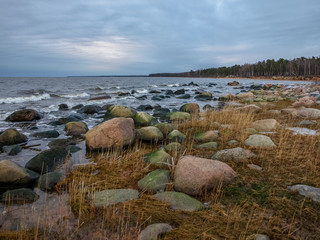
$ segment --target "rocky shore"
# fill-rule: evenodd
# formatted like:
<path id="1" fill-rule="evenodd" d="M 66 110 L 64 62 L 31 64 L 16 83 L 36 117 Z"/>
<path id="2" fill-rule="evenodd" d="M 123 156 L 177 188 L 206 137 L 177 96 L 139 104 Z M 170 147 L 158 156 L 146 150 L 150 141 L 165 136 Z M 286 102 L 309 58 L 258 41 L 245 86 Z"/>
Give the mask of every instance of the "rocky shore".
<path id="1" fill-rule="evenodd" d="M 196 92 L 193 97 L 182 88 L 175 91 L 169 89 L 165 92 L 151 92 L 155 105 L 141 105 L 136 108 L 119 105 L 93 105 L 77 106 L 59 105 L 60 110 L 71 108 L 77 109 L 77 113 L 47 123 L 51 130 L 37 132 L 37 122 L 45 114 L 32 109 L 17 110 L 4 119 L 13 126 L 0 133 L 0 150 L 8 156 L 22 155 L 27 151 L 35 151 L 36 155 L 21 165 L 12 158 L 0 161 L 0 195 L 2 214 L 0 218 L 0 238 L 32 229 L 30 235 L 40 233 L 53 239 L 56 233 L 63 238 L 71 233 L 71 239 L 82 237 L 120 239 L 125 236 L 129 239 L 156 239 L 166 233 L 166 239 L 194 239 L 188 228 L 176 217 L 188 219 L 196 214 L 206 223 L 211 221 L 204 216 L 218 217 L 223 224 L 223 215 L 235 224 L 229 234 L 219 228 L 212 230 L 199 227 L 203 238 L 218 237 L 227 238 L 243 229 L 242 238 L 247 239 L 279 239 L 289 235 L 296 238 L 316 236 L 317 222 L 310 230 L 300 222 L 304 219 L 302 206 L 298 223 L 288 230 L 273 230 L 276 225 L 290 220 L 293 215 L 282 213 L 280 222 L 270 222 L 274 215 L 271 210 L 282 206 L 264 196 L 267 185 L 281 182 L 275 191 L 279 188 L 289 196 L 292 209 L 306 197 L 309 211 L 320 209 L 320 185 L 315 183 L 320 164 L 320 85 L 312 84 L 289 87 L 274 84 L 254 85 L 245 90 L 236 80 L 227 84 L 243 90 L 237 95 L 229 94 L 216 99 L 210 91 Z M 67 215 L 62 214 L 46 223 L 44 215 L 40 225 L 35 219 L 26 219 L 22 210 L 24 206 L 36 205 L 43 197 L 43 193 L 63 200 Z M 258 228 L 251 226 L 243 226 L 241 220 L 232 215 L 238 206 L 250 215 L 249 210 L 260 216 L 250 216 L 262 225 Z M 296 170 L 299 177 L 281 176 L 285 171 L 282 164 L 273 176 L 274 162 L 289 159 L 287 168 Z M 188 99 L 189 103 L 171 108 L 163 108 L 160 103 L 168 97 Z M 81 165 L 70 163 L 70 157 L 80 151 L 84 152 L 90 160 Z M 35 138 L 48 140 L 46 148 L 40 151 L 28 141 Z M 121 220 L 116 226 L 108 222 L 104 236 L 99 224 L 107 219 L 114 221 Z M 309 144 L 308 153 L 296 151 L 301 141 Z M 99 123 L 89 129 L 85 119 L 94 116 Z M 158 207 L 171 216 L 172 220 L 149 210 Z M 30 122 L 33 127 L 33 133 L 27 136 L 23 130 Z M 303 163 L 293 162 L 287 155 L 294 154 Z M 302 175 L 296 164 L 301 164 L 301 169 L 310 170 Z M 10 206 L 15 206 L 17 214 L 10 214 Z M 319 213 L 313 214 L 312 221 L 319 220 Z M 241 202 L 252 200 L 250 208 Z M 270 226 L 262 228 L 264 217 Z M 219 101 L 218 107 L 209 104 L 214 100 Z M 63 126 L 64 132 L 56 131 Z M 206 104 L 201 109 L 199 102 Z M 263 178 L 267 184 L 262 187 Z M 261 210 L 266 209 L 266 216 Z M 290 149 L 289 137 L 292 142 Z M 243 195 L 249 195 L 247 200 Z M 200 233 L 194 230 L 195 235 Z"/>

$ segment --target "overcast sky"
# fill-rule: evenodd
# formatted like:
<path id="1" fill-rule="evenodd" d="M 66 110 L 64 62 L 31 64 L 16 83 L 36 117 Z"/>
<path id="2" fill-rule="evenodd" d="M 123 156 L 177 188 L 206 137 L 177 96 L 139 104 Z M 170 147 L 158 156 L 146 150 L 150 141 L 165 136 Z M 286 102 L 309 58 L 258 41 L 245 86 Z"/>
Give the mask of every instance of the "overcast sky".
<path id="1" fill-rule="evenodd" d="M 0 76 L 54 76 L 87 75 L 138 74 L 146 74 L 160 72 L 180 72 L 210 67 L 229 66 L 236 64 L 252 63 L 269 58 L 273 59 L 320 56 L 320 0 L 314 0 L 73 0 L 0 0 Z"/>

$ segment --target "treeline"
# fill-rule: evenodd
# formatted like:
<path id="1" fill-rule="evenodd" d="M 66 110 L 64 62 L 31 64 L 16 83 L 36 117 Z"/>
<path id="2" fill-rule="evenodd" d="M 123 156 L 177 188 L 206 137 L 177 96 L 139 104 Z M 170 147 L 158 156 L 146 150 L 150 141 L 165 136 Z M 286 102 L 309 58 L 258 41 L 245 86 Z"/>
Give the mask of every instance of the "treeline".
<path id="1" fill-rule="evenodd" d="M 264 61 L 260 61 L 254 64 L 235 65 L 230 67 L 209 68 L 205 69 L 195 70 L 191 70 L 190 72 L 176 73 L 163 73 L 151 74 L 148 76 L 155 76 L 178 77 L 250 77 L 272 77 L 276 76 L 291 77 L 295 77 L 299 76 L 308 77 L 320 76 L 320 57 L 314 57 L 308 58 L 303 57 L 290 60 L 280 58 L 279 60 L 269 59 Z"/>

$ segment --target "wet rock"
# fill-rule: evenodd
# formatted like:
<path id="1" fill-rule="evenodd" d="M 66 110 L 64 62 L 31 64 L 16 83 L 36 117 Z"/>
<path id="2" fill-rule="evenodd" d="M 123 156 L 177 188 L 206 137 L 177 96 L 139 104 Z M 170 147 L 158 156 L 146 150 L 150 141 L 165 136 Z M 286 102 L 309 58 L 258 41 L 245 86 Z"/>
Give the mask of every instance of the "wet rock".
<path id="1" fill-rule="evenodd" d="M 154 94 L 162 93 L 160 91 L 156 90 L 150 90 L 149 93 Z"/>
<path id="2" fill-rule="evenodd" d="M 137 96 L 136 99 L 141 100 L 146 100 L 148 98 L 147 95 L 143 95 L 141 96 Z"/>
<path id="3" fill-rule="evenodd" d="M 151 172 L 146 176 L 140 180 L 138 182 L 138 186 L 140 190 L 154 193 L 156 192 L 165 190 L 166 187 L 170 180 L 170 173 L 168 170 L 158 169 Z"/>
<path id="4" fill-rule="evenodd" d="M 10 128 L 6 130 L 1 134 L 0 135 L 0 145 L 10 145 L 22 143 L 27 141 L 28 140 L 27 136 L 24 135 L 14 128 Z"/>
<path id="5" fill-rule="evenodd" d="M 167 95 L 174 95 L 174 92 L 171 90 L 166 90 L 165 93 Z"/>
<path id="6" fill-rule="evenodd" d="M 195 139 L 196 142 L 202 142 L 200 143 L 209 142 L 217 141 L 219 137 L 218 133 L 216 131 L 210 130 L 209 131 L 205 131 L 207 132 L 197 134 L 194 139 Z"/>
<path id="7" fill-rule="evenodd" d="M 139 112 L 135 114 L 133 118 L 136 125 L 139 126 L 147 126 L 156 124 L 157 122 L 156 118 L 147 113 L 143 112 Z"/>
<path id="8" fill-rule="evenodd" d="M 215 153 L 211 156 L 211 159 L 213 159 L 221 161 L 239 161 L 253 157 L 256 155 L 249 150 L 246 150 L 240 147 L 236 147 L 238 148 L 227 149 L 221 150 Z"/>
<path id="9" fill-rule="evenodd" d="M 231 86 L 238 86 L 239 84 L 239 82 L 235 81 L 231 81 L 233 82 L 228 82 L 228 84 L 226 85 Z"/>
<path id="10" fill-rule="evenodd" d="M 165 151 L 166 151 L 170 153 L 174 153 L 179 152 L 183 150 L 183 148 L 181 144 L 177 142 L 173 142 L 168 144 L 164 147 Z"/>
<path id="11" fill-rule="evenodd" d="M 189 94 L 182 94 L 184 95 L 180 95 L 175 98 L 182 99 L 187 99 L 191 98 L 191 95 Z"/>
<path id="12" fill-rule="evenodd" d="M 180 111 L 182 112 L 186 112 L 192 114 L 198 114 L 200 111 L 199 105 L 196 103 L 186 103 L 188 104 L 183 104 L 185 105 L 181 106 Z"/>
<path id="13" fill-rule="evenodd" d="M 96 126 L 90 130 L 85 134 L 86 145 L 87 145 L 89 149 L 93 150 L 113 148 L 121 148 L 125 146 L 129 145 L 134 142 L 135 136 L 134 121 L 130 118 L 116 118 L 109 120 L 100 124 Z"/>
<path id="14" fill-rule="evenodd" d="M 201 202 L 191 197 L 184 193 L 178 192 L 168 191 L 170 192 L 164 192 L 155 194 L 154 197 L 159 200 L 162 201 L 169 203 L 171 208 L 175 210 L 180 210 L 189 212 L 203 210 L 204 206 Z"/>
<path id="15" fill-rule="evenodd" d="M 237 175 L 231 167 L 225 163 L 219 161 L 208 159 L 191 156 L 184 156 L 179 160 L 177 165 L 175 169 L 174 178 L 174 187 L 176 191 L 183 192 L 190 195 L 198 195 L 210 191 L 214 190 L 218 187 L 227 185 L 231 183 L 237 179 Z"/>
<path id="16" fill-rule="evenodd" d="M 181 95 L 185 94 L 185 90 L 184 89 L 181 89 L 174 91 L 174 94 L 177 95 Z"/>
<path id="17" fill-rule="evenodd" d="M 65 149 L 55 148 L 53 149 L 45 150 L 34 157 L 26 163 L 25 167 L 29 169 L 38 173 L 45 173 L 54 171 L 58 166 L 64 163 L 68 155 L 67 151 Z"/>
<path id="18" fill-rule="evenodd" d="M 251 126 L 253 128 L 260 132 L 270 132 L 274 130 L 275 128 L 279 126 L 279 123 L 274 119 L 265 119 L 261 120 L 258 120 L 252 123 Z"/>
<path id="19" fill-rule="evenodd" d="M 299 184 L 296 185 L 290 186 L 289 185 L 288 189 L 299 192 L 300 195 L 311 198 L 312 200 L 316 202 L 320 202 L 320 188 L 316 188 L 311 186 Z"/>
<path id="20" fill-rule="evenodd" d="M 273 142 L 270 137 L 264 135 L 254 134 L 255 135 L 250 135 L 248 139 L 245 140 L 245 145 L 251 147 L 258 147 L 263 148 L 276 147 L 276 146 Z"/>
<path id="21" fill-rule="evenodd" d="M 92 97 L 88 100 L 91 101 L 96 100 L 100 100 L 111 99 L 111 96 L 107 95 L 103 95 L 101 96 Z"/>
<path id="22" fill-rule="evenodd" d="M 68 105 L 66 104 L 59 104 L 59 110 L 65 110 L 69 109 Z"/>
<path id="23" fill-rule="evenodd" d="M 74 106 L 73 105 L 72 109 L 80 109 L 85 105 L 81 104 L 78 104 Z"/>
<path id="24" fill-rule="evenodd" d="M 76 121 L 78 122 L 68 122 L 65 126 L 66 135 L 69 136 L 80 136 L 86 133 L 88 130 L 87 124 L 81 121 Z"/>
<path id="25" fill-rule="evenodd" d="M 67 152 L 70 153 L 74 153 L 79 151 L 82 149 L 79 147 L 74 145 L 70 145 L 66 147 Z"/>
<path id="26" fill-rule="evenodd" d="M 3 147 L 3 151 L 7 153 L 8 155 L 13 156 L 18 154 L 18 153 L 22 151 L 22 147 L 19 145 L 8 145 L 10 146 L 5 146 Z"/>
<path id="27" fill-rule="evenodd" d="M 171 156 L 162 149 L 161 149 L 154 152 L 148 154 L 144 156 L 144 162 L 150 164 L 160 167 L 166 166 L 168 163 Z"/>
<path id="28" fill-rule="evenodd" d="M 137 190 L 131 189 L 108 189 L 110 190 L 106 190 L 92 193 L 88 195 L 87 198 L 92 201 L 93 205 L 96 207 L 104 207 L 117 204 L 117 203 L 124 202 L 139 198 L 139 193 Z"/>
<path id="29" fill-rule="evenodd" d="M 160 101 L 164 99 L 165 97 L 161 95 L 155 95 L 157 96 L 153 96 L 151 99 L 151 100 L 156 101 Z"/>
<path id="30" fill-rule="evenodd" d="M 162 132 L 165 137 L 166 135 L 167 137 L 168 133 L 172 132 L 174 128 L 172 124 L 168 123 L 158 123 L 154 125 L 156 127 Z"/>
<path id="31" fill-rule="evenodd" d="M 153 109 L 154 108 L 150 105 L 139 105 L 137 108 L 138 111 L 148 111 Z"/>
<path id="32" fill-rule="evenodd" d="M 54 130 L 47 130 L 49 131 L 38 132 L 31 134 L 32 137 L 41 138 L 56 138 L 60 136 L 58 135 L 60 135 L 58 131 Z"/>
<path id="33" fill-rule="evenodd" d="M 208 143 L 199 144 L 201 145 L 196 145 L 195 148 L 200 149 L 216 149 L 218 146 L 217 142 L 206 142 Z"/>
<path id="34" fill-rule="evenodd" d="M 30 189 L 28 188 L 19 188 L 21 189 L 9 190 L 2 194 L 2 202 L 6 204 L 18 204 L 31 203 L 35 201 L 39 198 L 39 195 L 38 195 Z"/>
<path id="35" fill-rule="evenodd" d="M 25 110 L 20 110 L 13 113 L 6 118 L 5 121 L 14 122 L 19 122 L 32 121 L 41 119 L 41 114 L 35 110 L 29 109 L 23 109 Z"/>
<path id="36" fill-rule="evenodd" d="M 75 142 L 70 139 L 58 139 L 54 140 L 48 143 L 48 147 L 52 149 L 58 148 L 67 149 L 65 148 L 69 145 L 75 145 Z"/>
<path id="37" fill-rule="evenodd" d="M 212 93 L 208 92 L 204 92 L 206 93 L 202 93 L 200 94 L 195 96 L 194 98 L 198 100 L 199 101 L 207 101 L 212 99 Z"/>
<path id="38" fill-rule="evenodd" d="M 167 232 L 169 232 L 173 230 L 171 226 L 169 224 L 161 223 L 156 223 L 148 226 L 139 234 L 138 240 L 157 240 L 159 236 Z"/>
<path id="39" fill-rule="evenodd" d="M 105 119 L 112 118 L 120 118 L 118 117 L 127 118 L 133 118 L 134 116 L 137 112 L 134 110 L 130 108 L 124 106 L 118 105 L 112 105 L 108 110 L 108 111 L 105 116 Z"/>
<path id="40" fill-rule="evenodd" d="M 189 120 L 191 120 L 191 115 L 189 113 L 183 112 L 171 112 L 166 115 L 168 120 L 171 122 L 183 122 Z"/>
<path id="41" fill-rule="evenodd" d="M 103 110 L 102 109 L 102 108 L 96 105 L 87 105 L 82 107 L 76 112 L 80 113 L 91 114 L 97 113 Z"/>
<path id="42" fill-rule="evenodd" d="M 143 141 L 146 141 L 155 142 L 163 140 L 163 135 L 161 131 L 157 128 L 153 126 L 148 126 L 150 127 L 143 127 L 137 130 L 137 138 Z"/>
<path id="43" fill-rule="evenodd" d="M 169 133 L 167 137 L 169 141 L 177 142 L 182 143 L 183 141 L 186 137 L 186 135 L 185 135 L 178 130 L 173 130 L 173 131 Z"/>
<path id="44" fill-rule="evenodd" d="M 42 174 L 38 180 L 38 187 L 43 191 L 49 192 L 53 191 L 54 186 L 59 182 L 63 180 L 64 177 L 62 173 L 56 172 L 49 172 L 51 173 Z"/>
<path id="45" fill-rule="evenodd" d="M 27 186 L 33 183 L 39 176 L 40 175 L 28 169 L 24 168 L 16 163 L 10 160 L 3 160 L 1 161 L 0 162 L 0 188 L 13 188 Z"/>
<path id="46" fill-rule="evenodd" d="M 167 118 L 167 114 L 171 112 L 170 111 L 168 108 L 160 108 L 162 107 L 155 109 L 153 115 L 154 117 L 158 117 L 162 120 L 166 120 Z"/>
<path id="47" fill-rule="evenodd" d="M 122 96 L 128 96 L 131 94 L 129 92 L 125 92 L 119 91 L 118 93 L 117 91 L 117 95 L 121 97 Z"/>
<path id="48" fill-rule="evenodd" d="M 205 111 L 213 111 L 216 109 L 209 104 L 206 104 L 202 109 Z"/>

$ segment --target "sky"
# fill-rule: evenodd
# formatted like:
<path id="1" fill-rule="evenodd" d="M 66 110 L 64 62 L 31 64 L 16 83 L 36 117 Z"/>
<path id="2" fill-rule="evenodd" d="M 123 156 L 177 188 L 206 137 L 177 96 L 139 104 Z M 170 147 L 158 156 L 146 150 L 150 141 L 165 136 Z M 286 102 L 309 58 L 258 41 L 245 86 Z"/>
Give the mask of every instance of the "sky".
<path id="1" fill-rule="evenodd" d="M 0 76 L 33 76 L 108 75 L 134 75 L 165 72 L 183 72 L 211 67 L 230 66 L 236 64 L 254 63 L 260 60 L 320 56 L 320 0 L 314 0 L 120 0 L 0 0 Z"/>

